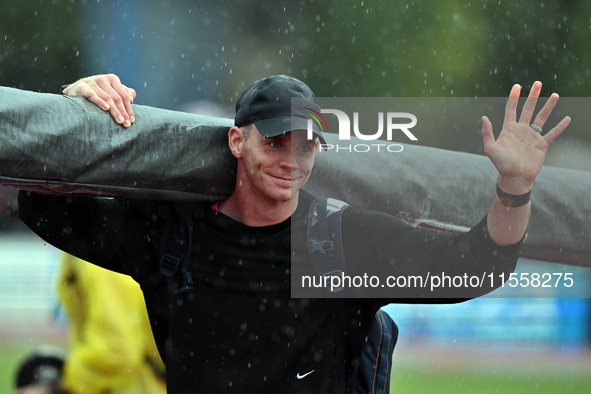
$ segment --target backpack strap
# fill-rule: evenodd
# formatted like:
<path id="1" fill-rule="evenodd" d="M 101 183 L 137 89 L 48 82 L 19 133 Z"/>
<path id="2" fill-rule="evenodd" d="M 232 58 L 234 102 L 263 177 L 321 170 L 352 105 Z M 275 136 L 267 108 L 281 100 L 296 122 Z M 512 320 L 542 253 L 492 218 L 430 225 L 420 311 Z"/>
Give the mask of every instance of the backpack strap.
<path id="1" fill-rule="evenodd" d="M 307 227 L 307 237 L 308 249 L 315 270 L 318 275 L 325 276 L 342 275 L 346 270 L 346 266 L 342 242 L 342 216 L 348 205 L 341 201 L 324 197 L 317 197 L 311 204 L 308 212 Z M 343 286 L 330 291 L 333 293 L 343 291 Z"/>
<path id="2" fill-rule="evenodd" d="M 307 222 L 307 236 L 308 250 L 317 275 L 325 276 L 340 275 L 347 271 L 342 242 L 342 216 L 348 205 L 340 201 L 323 197 L 317 197 L 310 205 Z M 337 380 L 340 394 L 344 394 L 346 386 L 346 354 L 345 350 L 346 342 L 346 313 L 344 299 L 340 298 L 329 298 L 333 327 L 333 335 Z M 345 288 L 332 289 L 332 293 L 340 292 Z"/>
<path id="3" fill-rule="evenodd" d="M 174 292 L 177 294 L 193 290 L 193 279 L 189 270 L 193 240 L 192 207 L 189 203 L 177 203 L 171 215 L 167 220 L 165 230 L 162 237 L 160 252 L 160 271 L 162 275 L 171 278 L 175 276 L 180 266 L 183 279 L 182 286 Z"/>

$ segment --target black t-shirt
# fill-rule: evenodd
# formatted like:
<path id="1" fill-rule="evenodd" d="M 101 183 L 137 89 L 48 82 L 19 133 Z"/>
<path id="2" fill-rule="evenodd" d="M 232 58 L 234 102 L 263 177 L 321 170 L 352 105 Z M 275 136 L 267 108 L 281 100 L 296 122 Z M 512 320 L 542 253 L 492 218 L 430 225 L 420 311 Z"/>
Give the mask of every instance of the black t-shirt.
<path id="1" fill-rule="evenodd" d="M 106 268 L 131 275 L 142 287 L 158 345 L 167 365 L 167 385 L 170 393 L 216 392 L 299 393 L 337 393 L 331 314 L 328 300 L 321 298 L 291 299 L 292 261 L 296 270 L 314 273 L 305 248 L 305 219 L 312 196 L 301 191 L 298 208 L 291 218 L 282 223 L 263 227 L 247 226 L 211 209 L 210 203 L 196 204 L 192 210 L 194 226 L 192 256 L 190 270 L 194 280 L 194 291 L 174 294 L 178 282 L 162 277 L 159 268 L 159 249 L 164 225 L 173 208 L 171 202 L 122 200 L 84 197 L 53 197 L 21 192 L 19 206 L 21 218 L 34 231 L 48 242 L 65 251 Z M 466 234 L 458 235 L 435 234 L 415 229 L 388 215 L 349 208 L 343 218 L 343 241 L 349 274 L 356 275 L 386 264 L 397 276 L 443 272 L 513 272 L 519 246 L 498 247 L 489 239 L 484 220 Z M 452 299 L 380 299 L 346 298 L 347 344 L 346 356 L 348 389 L 353 387 L 357 361 L 372 319 L 380 306 L 393 302 L 452 302 Z"/>

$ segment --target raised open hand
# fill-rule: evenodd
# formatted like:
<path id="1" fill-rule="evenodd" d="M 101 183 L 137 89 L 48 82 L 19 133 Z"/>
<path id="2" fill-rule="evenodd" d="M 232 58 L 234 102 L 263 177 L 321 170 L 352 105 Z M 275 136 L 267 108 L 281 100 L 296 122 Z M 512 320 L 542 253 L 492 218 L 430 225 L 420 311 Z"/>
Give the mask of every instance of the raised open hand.
<path id="1" fill-rule="evenodd" d="M 533 118 L 535 108 L 542 86 L 542 82 L 536 81 L 533 85 L 523 107 L 519 120 L 517 120 L 517 107 L 521 89 L 520 85 L 513 85 L 505 110 L 505 116 L 501 132 L 496 140 L 493 134 L 493 127 L 488 117 L 482 116 L 482 131 L 485 153 L 497 169 L 499 173 L 499 185 L 503 191 L 517 195 L 523 194 L 529 191 L 543 164 L 549 146 L 566 128 L 569 124 L 571 119 L 567 116 L 546 133 L 542 131 L 559 98 L 558 94 L 553 93 L 538 114 Z"/>

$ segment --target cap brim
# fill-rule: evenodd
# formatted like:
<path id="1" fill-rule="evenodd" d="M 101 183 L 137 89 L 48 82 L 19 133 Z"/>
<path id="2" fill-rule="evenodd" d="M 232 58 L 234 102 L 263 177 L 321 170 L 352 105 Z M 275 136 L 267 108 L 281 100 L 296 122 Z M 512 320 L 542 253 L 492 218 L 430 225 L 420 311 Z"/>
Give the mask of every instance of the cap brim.
<path id="1" fill-rule="evenodd" d="M 258 130 L 265 137 L 275 137 L 289 133 L 296 130 L 308 130 L 308 119 L 306 118 L 296 116 L 288 117 L 283 116 L 283 117 L 268 118 L 260 120 L 256 120 L 254 123 Z M 312 122 L 312 131 L 319 139 L 321 144 L 327 144 L 323 137 L 316 123 Z"/>

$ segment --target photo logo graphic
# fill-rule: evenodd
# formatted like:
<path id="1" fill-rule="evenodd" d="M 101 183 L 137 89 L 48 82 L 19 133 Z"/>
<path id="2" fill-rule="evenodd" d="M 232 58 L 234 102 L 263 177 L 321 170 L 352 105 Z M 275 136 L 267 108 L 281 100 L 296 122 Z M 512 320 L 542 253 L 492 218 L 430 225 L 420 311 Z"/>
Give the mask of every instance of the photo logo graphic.
<path id="1" fill-rule="evenodd" d="M 416 141 L 419 139 L 409 130 L 417 124 L 417 118 L 414 114 L 406 112 L 387 112 L 385 117 L 383 112 L 378 112 L 378 130 L 372 134 L 362 133 L 359 126 L 359 112 L 353 112 L 353 123 L 345 112 L 337 109 L 323 109 L 319 112 L 309 107 L 304 108 L 310 112 L 305 113 L 309 117 L 307 123 L 307 135 L 309 139 L 313 139 L 313 127 L 315 122 L 321 132 L 328 131 L 328 125 L 322 114 L 332 114 L 337 118 L 338 124 L 338 141 L 351 141 L 352 131 L 355 137 L 363 141 L 371 141 L 375 142 L 371 144 L 366 143 L 345 145 L 339 144 L 322 144 L 322 148 L 326 150 L 345 150 L 359 152 L 368 152 L 372 150 L 387 150 L 390 152 L 400 152 L 404 149 L 402 145 L 383 142 L 382 135 L 386 132 L 386 141 L 393 141 L 393 136 L 395 132 L 402 132 L 410 141 Z"/>
<path id="2" fill-rule="evenodd" d="M 326 122 L 323 116 L 317 111 L 313 109 L 308 107 L 303 107 L 307 110 L 312 111 L 306 114 L 313 119 L 308 119 L 308 138 L 311 139 L 312 131 L 311 133 L 312 127 L 312 120 L 316 122 L 321 132 L 324 131 L 328 131 L 328 127 Z"/>

